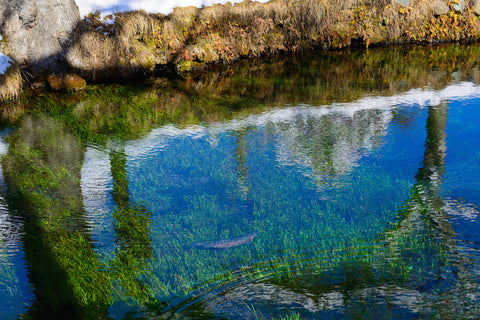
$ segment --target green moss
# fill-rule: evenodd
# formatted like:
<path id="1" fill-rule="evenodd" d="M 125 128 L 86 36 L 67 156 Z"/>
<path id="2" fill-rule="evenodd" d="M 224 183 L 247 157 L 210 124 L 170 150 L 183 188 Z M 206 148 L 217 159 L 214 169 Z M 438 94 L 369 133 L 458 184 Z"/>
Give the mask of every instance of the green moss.
<path id="1" fill-rule="evenodd" d="M 183 72 L 190 71 L 201 68 L 204 66 L 204 63 L 195 61 L 186 60 L 182 60 L 178 65 L 177 67 L 178 71 Z"/>
<path id="2" fill-rule="evenodd" d="M 14 135 L 10 137 L 10 150 L 3 162 L 5 176 L 11 188 L 10 198 L 16 199 L 12 202 L 18 213 L 25 218 L 25 231 L 28 236 L 24 238 L 25 253 L 36 294 L 34 302 L 27 317 L 38 318 L 46 315 L 53 316 L 61 314 L 74 318 L 88 318 L 95 314 L 103 314 L 110 302 L 110 280 L 107 274 L 101 271 L 101 266 L 92 250 L 91 241 L 86 230 L 86 222 L 83 215 L 83 206 L 80 188 L 81 149 L 77 140 L 65 128 L 62 124 L 43 117 L 26 117 Z"/>

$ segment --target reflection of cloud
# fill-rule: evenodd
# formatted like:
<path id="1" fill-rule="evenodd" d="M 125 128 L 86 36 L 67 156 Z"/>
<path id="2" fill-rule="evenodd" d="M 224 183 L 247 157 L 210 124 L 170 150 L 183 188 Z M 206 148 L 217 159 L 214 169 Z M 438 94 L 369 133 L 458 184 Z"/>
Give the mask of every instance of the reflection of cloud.
<path id="1" fill-rule="evenodd" d="M 414 313 L 418 313 L 425 310 L 424 297 L 419 291 L 411 289 L 404 288 L 396 286 L 389 286 L 385 285 L 374 288 L 367 288 L 352 292 L 351 296 L 355 296 L 362 300 L 373 300 L 383 301 L 387 304 L 405 308 Z"/>
<path id="2" fill-rule="evenodd" d="M 289 306 L 293 304 L 311 312 L 318 312 L 322 310 L 334 310 L 344 305 L 344 295 L 339 292 L 330 292 L 318 294 L 314 296 L 301 293 L 294 292 L 276 285 L 264 283 L 254 283 L 241 286 L 232 291 L 225 294 L 222 298 L 226 297 L 229 300 L 237 301 L 242 299 L 247 302 L 259 302 L 259 301 L 272 303 L 281 306 Z"/>
<path id="3" fill-rule="evenodd" d="M 6 143 L 4 138 L 8 135 L 9 131 L 8 130 L 4 130 L 0 132 L 0 156 L 3 156 L 7 154 L 9 145 Z"/>
<path id="4" fill-rule="evenodd" d="M 467 203 L 463 203 L 456 199 L 450 198 L 443 198 L 444 201 L 442 209 L 450 216 L 458 216 L 464 218 L 464 219 L 473 221 L 476 220 L 479 214 L 477 205 Z"/>
<path id="5" fill-rule="evenodd" d="M 22 222 L 14 217 L 11 213 L 4 199 L 0 195 L 0 245 L 7 247 L 13 250 L 17 250 L 20 246 L 21 240 L 21 236 Z M 3 138 L 9 133 L 5 130 L 0 133 L 0 156 L 6 155 L 8 151 L 8 145 Z M 0 189 L 5 190 L 6 189 L 2 165 L 0 163 Z"/>
<path id="6" fill-rule="evenodd" d="M 3 198 L 0 196 L 0 247 L 1 249 L 5 248 L 7 251 L 16 251 L 20 250 L 21 244 L 21 233 L 23 222 L 19 219 L 12 216 L 10 211 Z"/>
<path id="7" fill-rule="evenodd" d="M 300 292 L 295 292 L 277 285 L 265 283 L 252 283 L 236 287 L 221 294 L 216 294 L 209 297 L 203 297 L 208 311 L 217 314 L 227 314 L 233 311 L 235 315 L 243 314 L 248 318 L 248 305 L 263 305 L 276 306 L 278 311 L 287 309 L 301 312 L 320 313 L 327 311 L 334 311 L 345 312 L 345 310 L 355 305 L 360 301 L 368 302 L 368 306 L 372 302 L 380 308 L 394 305 L 406 309 L 415 314 L 421 312 L 425 301 L 424 296 L 419 291 L 395 286 L 384 285 L 380 286 L 348 291 L 348 295 L 343 292 L 333 291 L 320 293 Z"/>
<path id="8" fill-rule="evenodd" d="M 367 97 L 348 103 L 337 103 L 321 106 L 313 106 L 301 105 L 276 109 L 257 115 L 253 115 L 224 122 L 210 124 L 206 126 L 192 126 L 185 128 L 178 128 L 172 125 L 164 126 L 153 130 L 145 137 L 141 139 L 130 141 L 127 145 L 125 150 L 128 156 L 133 158 L 142 157 L 154 150 L 167 147 L 172 139 L 184 136 L 189 136 L 193 138 L 201 138 L 205 136 L 216 136 L 223 132 L 243 130 L 248 127 L 265 126 L 277 126 L 283 123 L 293 123 L 299 118 L 304 120 L 313 119 L 319 119 L 327 115 L 335 114 L 359 123 L 363 121 L 360 117 L 371 117 L 373 113 L 366 113 L 365 110 L 379 110 L 382 114 L 377 122 L 363 128 L 367 130 L 360 147 L 369 149 L 374 146 L 377 133 L 373 134 L 374 128 L 378 123 L 385 124 L 389 117 L 388 111 L 399 105 L 418 105 L 422 106 L 435 105 L 447 100 L 456 100 L 480 94 L 480 87 L 468 82 L 451 85 L 441 90 L 435 90 L 428 88 L 411 90 L 399 95 L 385 97 L 381 96 Z M 339 141 L 337 157 L 344 158 L 351 154 L 348 145 L 342 146 Z"/>
<path id="9" fill-rule="evenodd" d="M 323 116 L 315 118 L 308 114 L 298 114 L 293 121 L 274 124 L 268 127 L 277 134 L 279 143 L 277 160 L 284 165 L 298 165 L 308 168 L 316 181 L 324 180 L 324 176 L 342 175 L 351 170 L 362 155 L 361 148 L 365 151 L 371 150 L 374 146 L 378 146 L 380 139 L 386 132 L 387 127 L 392 117 L 390 110 L 360 110 L 355 113 L 344 113 L 332 112 Z"/>
<path id="10" fill-rule="evenodd" d="M 108 152 L 104 150 L 100 150 L 92 147 L 88 147 L 85 152 L 83 165 L 81 171 L 81 186 L 84 206 L 90 225 L 94 230 L 107 228 L 111 228 L 111 218 L 109 214 L 111 210 L 112 204 L 111 194 L 113 182 L 111 175 L 110 161 Z"/>

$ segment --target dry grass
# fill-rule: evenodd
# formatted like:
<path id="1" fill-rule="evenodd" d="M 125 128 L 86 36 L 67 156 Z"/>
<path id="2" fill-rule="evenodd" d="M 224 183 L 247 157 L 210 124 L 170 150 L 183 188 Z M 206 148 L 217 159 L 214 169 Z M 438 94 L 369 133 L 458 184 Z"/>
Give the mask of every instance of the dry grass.
<path id="1" fill-rule="evenodd" d="M 92 16 L 88 19 L 81 21 L 74 33 L 72 39 L 73 46 L 68 50 L 66 58 L 72 67 L 82 71 L 91 73 L 94 79 L 97 75 L 97 71 L 102 71 L 113 65 L 118 65 L 120 61 L 120 56 L 122 52 L 119 45 L 119 41 L 117 37 L 109 36 L 108 31 L 104 30 L 103 24 Z"/>
<path id="2" fill-rule="evenodd" d="M 451 15 L 438 18 L 433 16 L 429 0 L 412 0 L 411 7 L 407 8 L 387 0 L 272 0 L 265 4 L 249 1 L 224 5 L 217 5 L 200 9 L 194 7 L 178 8 L 169 16 L 147 14 L 142 11 L 118 14 L 114 26 L 106 25 L 97 17 L 92 16 L 82 22 L 76 30 L 67 58 L 71 65 L 83 71 L 82 76 L 89 78 L 98 76 L 98 70 L 104 77 L 127 77 L 138 72 L 150 72 L 161 66 L 173 65 L 179 70 L 187 70 L 213 63 L 226 63 L 240 58 L 287 52 L 303 51 L 315 48 L 340 48 L 349 46 L 354 41 L 368 45 L 381 43 L 428 42 L 443 37 L 446 41 L 478 36 L 478 18 L 466 13 L 462 17 Z M 444 35 L 439 33 L 446 25 L 449 32 Z"/>
<path id="3" fill-rule="evenodd" d="M 18 97 L 22 91 L 23 82 L 20 68 L 16 65 L 12 65 L 6 72 L 4 75 L 0 75 L 0 102 L 9 101 L 7 100 L 12 100 Z"/>
<path id="4" fill-rule="evenodd" d="M 146 70 L 152 70 L 156 65 L 166 61 L 155 55 L 155 47 L 147 43 L 155 33 L 164 19 L 164 15 L 150 15 L 140 11 L 135 11 L 130 13 L 118 14 L 113 25 L 106 24 L 97 16 L 91 15 L 80 23 L 73 34 L 72 43 L 67 52 L 66 58 L 70 65 L 86 77 L 94 80 L 108 78 L 128 78 Z"/>

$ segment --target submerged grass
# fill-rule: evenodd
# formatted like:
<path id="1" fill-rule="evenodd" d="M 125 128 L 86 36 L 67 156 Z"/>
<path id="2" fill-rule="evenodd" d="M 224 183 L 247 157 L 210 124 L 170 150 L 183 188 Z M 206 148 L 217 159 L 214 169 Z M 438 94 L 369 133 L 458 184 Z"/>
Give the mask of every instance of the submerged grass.
<path id="1" fill-rule="evenodd" d="M 173 79 L 158 78 L 141 87 L 117 86 L 89 86 L 84 92 L 35 96 L 23 95 L 19 101 L 3 103 L 0 110 L 3 122 L 12 126 L 25 113 L 47 114 L 64 122 L 81 140 L 103 144 L 112 135 L 124 141 L 138 137 L 155 127 L 167 123 L 174 123 L 179 126 L 186 126 L 227 120 L 265 111 L 275 107 L 303 104 L 317 106 L 340 102 L 350 102 L 372 94 L 388 96 L 404 92 L 412 88 L 427 87 L 440 88 L 451 82 L 470 81 L 480 83 L 479 59 L 480 49 L 478 45 L 463 46 L 408 47 L 308 54 L 303 57 L 277 57 L 260 60 L 246 61 L 201 73 Z"/>
<path id="2" fill-rule="evenodd" d="M 264 111 L 270 107 L 301 104 L 320 105 L 354 100 L 372 93 L 393 94 L 421 86 L 442 87 L 452 81 L 452 72 L 460 72 L 458 80 L 474 78 L 478 68 L 478 46 L 470 46 L 459 52 L 457 47 L 437 47 L 424 50 L 403 48 L 384 51 L 353 52 L 345 62 L 345 52 L 316 56 L 309 61 L 296 58 L 276 58 L 264 63 L 257 61 L 245 70 L 239 65 L 190 78 L 168 82 L 160 79 L 152 87 L 132 88 L 119 86 L 93 87 L 80 94 L 39 97 L 29 115 L 16 123 L 17 129 L 10 139 L 10 147 L 3 166 L 10 190 L 23 203 L 20 212 L 29 218 L 26 243 L 28 266 L 37 279 L 49 279 L 50 284 L 35 283 L 40 306 L 44 305 L 56 312 L 60 306 L 72 306 L 72 310 L 95 310 L 103 316 L 114 299 L 127 299 L 132 308 L 162 313 L 171 301 L 222 290 L 231 293 L 237 285 L 260 282 L 294 290 L 296 281 L 303 284 L 301 295 L 324 288 L 335 292 L 344 283 L 352 290 L 368 288 L 374 280 L 386 285 L 398 284 L 414 289 L 446 263 L 443 239 L 436 238 L 432 221 L 410 223 L 412 213 L 426 216 L 433 211 L 417 189 L 411 189 L 411 206 L 404 210 L 395 206 L 409 196 L 414 174 L 399 177 L 382 174 L 381 168 L 356 169 L 347 182 L 335 178 L 353 171 L 351 161 L 337 161 L 335 145 L 341 144 L 360 149 L 368 139 L 372 148 L 379 146 L 382 136 L 382 113 L 365 111 L 362 115 L 370 120 L 366 125 L 351 122 L 349 118 L 324 117 L 299 119 L 301 124 L 269 124 L 259 129 L 253 126 L 223 135 L 214 133 L 198 139 L 172 139 L 172 146 L 142 158 L 148 165 L 127 168 L 127 155 L 116 149 L 110 156 L 114 189 L 112 195 L 117 205 L 113 212 L 116 246 L 111 260 L 100 264 L 93 249 L 83 210 L 79 179 L 84 143 L 107 144 L 108 139 L 132 140 L 165 123 L 185 126 L 229 119 Z M 190 247 L 192 243 L 233 237 L 252 231 L 260 232 L 252 244 L 225 251 L 202 251 Z M 273 143 L 278 135 L 291 142 L 281 146 L 303 169 L 294 173 L 271 164 L 279 161 L 273 153 L 261 153 L 264 144 Z M 52 267 L 62 282 L 48 278 Z M 399 216 L 399 223 L 389 228 L 395 216 Z M 355 283 L 361 270 L 363 282 Z M 209 308 L 207 298 L 201 307 Z M 441 72 L 432 76 L 431 68 Z"/>
<path id="3" fill-rule="evenodd" d="M 295 312 L 291 312 L 288 314 L 284 316 L 276 317 L 268 317 L 264 315 L 260 312 L 256 310 L 255 310 L 254 306 L 249 306 L 247 305 L 248 310 L 251 312 L 254 317 L 255 320 L 301 320 L 301 318 L 299 314 Z"/>
<path id="4" fill-rule="evenodd" d="M 91 241 L 86 230 L 86 223 L 82 213 L 83 209 L 80 188 L 79 172 L 81 164 L 81 149 L 76 138 L 69 134 L 59 122 L 42 116 L 26 118 L 10 139 L 10 147 L 8 155 L 3 159 L 3 168 L 8 187 L 8 205 L 26 220 L 23 226 L 25 257 L 31 278 L 31 283 L 35 288 L 35 299 L 25 319 L 36 318 L 65 316 L 78 319 L 95 317 L 104 313 L 110 298 L 109 279 L 99 271 L 100 266 L 91 247 Z"/>

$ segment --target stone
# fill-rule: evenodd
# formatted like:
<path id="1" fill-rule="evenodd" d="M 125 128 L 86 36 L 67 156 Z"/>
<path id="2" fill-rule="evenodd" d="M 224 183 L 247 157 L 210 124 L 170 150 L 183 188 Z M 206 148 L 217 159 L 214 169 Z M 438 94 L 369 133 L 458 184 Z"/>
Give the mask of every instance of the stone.
<path id="1" fill-rule="evenodd" d="M 439 0 L 437 0 L 432 3 L 431 7 L 435 16 L 443 15 L 447 14 L 450 10 L 449 6 L 443 1 Z"/>
<path id="2" fill-rule="evenodd" d="M 472 9 L 473 11 L 476 15 L 480 15 L 480 0 L 474 0 L 472 5 Z"/>
<path id="3" fill-rule="evenodd" d="M 35 72 L 44 69 L 50 71 L 54 70 L 59 67 L 64 60 L 64 53 L 69 43 L 68 39 L 80 20 L 80 16 L 78 8 L 74 0 L 0 0 L 0 32 L 7 40 L 6 44 L 4 40 L 0 45 L 0 52 L 7 54 L 18 64 L 28 66 Z"/>
<path id="4" fill-rule="evenodd" d="M 392 2 L 393 4 L 397 4 L 405 7 L 410 7 L 411 5 L 411 1 L 409 0 L 393 0 Z"/>
<path id="5" fill-rule="evenodd" d="M 78 91 L 83 90 L 86 86 L 86 82 L 83 78 L 78 75 L 70 73 L 65 74 L 51 74 L 47 77 L 47 81 L 51 89 L 55 91 L 67 90 L 70 91 Z"/>
<path id="6" fill-rule="evenodd" d="M 19 18 L 25 28 L 25 29 L 29 29 L 35 26 L 37 23 L 38 10 L 36 5 L 35 2 L 30 1 L 26 1 L 22 7 L 20 9 L 19 14 Z"/>
<path id="7" fill-rule="evenodd" d="M 465 7 L 465 0 L 453 0 L 451 3 L 453 9 L 458 13 L 460 13 L 464 11 Z"/>
<path id="8" fill-rule="evenodd" d="M 43 91 L 47 89 L 47 84 L 45 80 L 34 80 L 30 85 L 31 89 L 37 93 Z"/>
<path id="9" fill-rule="evenodd" d="M 63 84 L 62 75 L 52 74 L 47 77 L 47 81 L 51 89 L 55 91 L 59 91 L 62 90 L 63 86 Z"/>
<path id="10" fill-rule="evenodd" d="M 86 83 L 85 79 L 84 79 L 78 75 L 74 74 L 66 74 L 64 77 L 64 87 L 66 90 L 77 91 L 85 89 L 86 85 Z"/>

